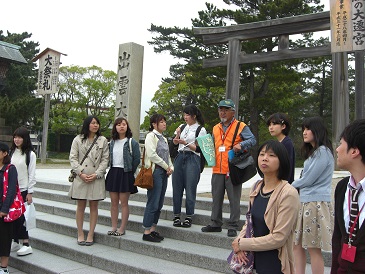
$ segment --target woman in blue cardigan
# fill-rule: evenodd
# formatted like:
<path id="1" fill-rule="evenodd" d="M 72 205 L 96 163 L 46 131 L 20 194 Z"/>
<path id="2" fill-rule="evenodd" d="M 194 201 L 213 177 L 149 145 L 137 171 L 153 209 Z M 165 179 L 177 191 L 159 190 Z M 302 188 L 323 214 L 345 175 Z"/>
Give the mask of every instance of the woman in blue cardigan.
<path id="1" fill-rule="evenodd" d="M 312 272 L 314 274 L 324 272 L 324 263 L 321 250 L 327 251 L 331 251 L 331 241 L 333 230 L 333 208 L 331 202 L 331 187 L 334 168 L 334 161 L 332 144 L 328 137 L 328 132 L 321 118 L 314 117 L 305 119 L 302 125 L 303 139 L 302 153 L 305 159 L 303 171 L 300 178 L 291 184 L 299 190 L 300 196 L 301 207 L 295 232 L 294 249 L 296 274 L 305 274 L 306 260 L 305 249 L 307 249 L 310 256 Z"/>
<path id="2" fill-rule="evenodd" d="M 140 151 L 138 142 L 132 139 L 132 133 L 127 120 L 124 118 L 117 118 L 114 123 L 112 130 L 112 140 L 110 143 L 110 169 L 106 178 L 106 190 L 109 191 L 111 200 L 111 215 L 112 229 L 106 234 L 114 236 L 121 236 L 125 234 L 125 230 L 129 217 L 129 207 L 128 203 L 130 195 L 138 192 L 137 187 L 134 186 L 134 174 L 140 162 Z M 117 230 L 119 210 L 119 202 L 121 205 L 121 225 Z"/>

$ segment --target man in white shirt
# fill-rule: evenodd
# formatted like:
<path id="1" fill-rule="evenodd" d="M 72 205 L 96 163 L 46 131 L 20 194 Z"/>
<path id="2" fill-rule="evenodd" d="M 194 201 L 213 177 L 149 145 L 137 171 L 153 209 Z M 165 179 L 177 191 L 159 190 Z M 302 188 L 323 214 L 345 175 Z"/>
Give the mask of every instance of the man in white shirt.
<path id="1" fill-rule="evenodd" d="M 336 150 L 337 154 L 337 164 L 339 168 L 348 170 L 352 175 L 343 179 L 338 183 L 335 192 L 335 222 L 332 243 L 332 261 L 331 274 L 348 273 L 365 273 L 365 226 L 364 222 L 365 214 L 365 194 L 364 190 L 365 186 L 365 119 L 359 119 L 347 126 L 342 133 L 340 143 Z"/>

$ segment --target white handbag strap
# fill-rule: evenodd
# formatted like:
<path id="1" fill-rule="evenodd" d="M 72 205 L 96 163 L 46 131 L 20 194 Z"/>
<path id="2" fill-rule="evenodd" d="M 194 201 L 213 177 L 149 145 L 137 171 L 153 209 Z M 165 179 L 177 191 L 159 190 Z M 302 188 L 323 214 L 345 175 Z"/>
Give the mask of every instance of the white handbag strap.
<path id="1" fill-rule="evenodd" d="M 129 138 L 129 144 L 130 154 L 133 155 L 132 146 L 132 138 Z"/>

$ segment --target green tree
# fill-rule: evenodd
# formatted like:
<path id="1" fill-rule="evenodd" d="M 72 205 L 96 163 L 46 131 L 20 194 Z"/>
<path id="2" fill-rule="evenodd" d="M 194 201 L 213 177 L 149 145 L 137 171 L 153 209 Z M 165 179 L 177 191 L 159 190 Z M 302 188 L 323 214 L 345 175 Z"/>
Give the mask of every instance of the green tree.
<path id="1" fill-rule="evenodd" d="M 20 46 L 20 52 L 28 62 L 28 64 L 10 64 L 4 89 L 0 91 L 0 116 L 6 119 L 6 124 L 14 129 L 22 125 L 29 127 L 33 130 L 39 130 L 42 126 L 44 104 L 42 98 L 37 97 L 36 92 L 37 73 L 36 64 L 30 61 L 39 53 L 39 43 L 37 42 L 30 41 L 32 34 L 25 32 L 18 34 L 7 32 L 6 35 L 0 29 L 0 40 L 9 43 Z"/>
<path id="2" fill-rule="evenodd" d="M 209 132 L 212 129 L 213 125 L 217 123 L 218 119 L 216 106 L 212 111 L 212 105 L 217 105 L 217 103 L 221 98 L 221 88 L 212 88 L 208 89 L 201 87 L 194 87 L 187 78 L 192 77 L 188 73 L 180 79 L 173 80 L 163 82 L 159 87 L 151 101 L 156 104 L 149 110 L 149 115 L 157 112 L 165 115 L 168 126 L 165 135 L 172 137 L 174 131 L 180 124 L 184 123 L 183 116 L 183 110 L 186 105 L 194 104 L 199 108 L 203 115 L 205 122 L 205 126 Z M 149 125 L 149 119 L 146 117 L 142 126 L 142 129 L 148 129 Z"/>
<path id="3" fill-rule="evenodd" d="M 303 74 L 297 71 L 301 60 L 295 60 L 288 62 L 280 62 L 250 65 L 241 65 L 241 78 L 239 118 L 249 123 L 255 136 L 259 136 L 261 122 L 267 118 L 271 113 L 279 111 L 288 112 L 294 109 L 297 102 L 301 102 L 302 82 Z M 155 52 L 162 52 L 166 51 L 176 58 L 185 62 L 171 67 L 170 72 L 173 79 L 177 81 L 184 81 L 191 83 L 190 87 L 195 90 L 200 88 L 206 90 L 217 89 L 218 97 L 223 97 L 225 93 L 225 86 L 226 68 L 202 69 L 202 59 L 221 56 L 227 53 L 227 45 L 205 46 L 199 38 L 194 36 L 191 29 L 185 28 L 167 28 L 160 26 L 156 26 L 152 24 L 150 30 L 155 35 L 149 43 L 154 46 Z M 231 1 L 225 0 L 224 2 L 232 6 L 232 9 L 218 9 L 212 4 L 206 4 L 206 10 L 198 12 L 200 18 L 192 19 L 192 27 L 201 27 L 224 26 L 230 24 L 241 24 L 292 16 L 317 12 L 323 10 L 323 5 L 319 5 L 320 0 L 280 0 L 276 1 L 246 0 Z M 242 50 L 248 54 L 274 51 L 278 44 L 278 38 L 259 39 L 241 42 Z M 210 97 L 201 97 L 202 102 L 197 100 L 198 105 L 210 102 L 210 108 L 207 112 L 216 115 L 216 104 L 218 100 L 213 103 L 209 101 Z M 167 109 L 160 96 L 156 108 L 161 111 Z M 190 77 L 180 78 L 185 72 L 189 72 Z"/>
<path id="4" fill-rule="evenodd" d="M 96 66 L 86 67 L 71 66 L 67 67 L 61 67 L 59 80 L 60 86 L 58 93 L 52 94 L 51 121 L 51 130 L 56 133 L 71 133 L 75 134 L 79 133 L 84 118 L 89 115 L 96 115 L 100 120 L 102 128 L 101 129 L 108 137 L 109 133 L 109 126 L 114 121 L 115 105 L 115 83 L 117 76 L 113 71 L 105 70 Z"/>

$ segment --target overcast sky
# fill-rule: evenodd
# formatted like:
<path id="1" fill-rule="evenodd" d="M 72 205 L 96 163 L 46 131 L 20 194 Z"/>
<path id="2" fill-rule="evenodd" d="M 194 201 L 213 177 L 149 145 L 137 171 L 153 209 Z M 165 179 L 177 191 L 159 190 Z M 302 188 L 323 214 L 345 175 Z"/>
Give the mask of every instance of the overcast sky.
<path id="1" fill-rule="evenodd" d="M 31 41 L 39 42 L 41 51 L 48 47 L 68 55 L 60 57 L 63 66 L 77 65 L 83 67 L 95 65 L 107 70 L 112 70 L 117 72 L 119 44 L 133 42 L 144 46 L 144 60 L 141 119 L 145 117 L 145 112 L 151 105 L 151 100 L 161 81 L 161 78 L 169 76 L 169 67 L 177 61 L 167 54 L 157 54 L 153 52 L 153 48 L 146 43 L 153 37 L 147 30 L 152 23 L 166 27 L 178 26 L 183 27 L 191 27 L 191 18 L 198 18 L 198 11 L 205 10 L 205 2 L 213 3 L 220 8 L 227 7 L 222 0 L 148 0 L 144 1 L 108 0 L 101 1 L 91 0 L 87 1 L 77 0 L 50 1 L 40 0 L 20 0 L 16 1 L 2 1 L 1 5 L 0 28 L 6 35 L 6 31 L 13 33 L 32 32 Z M 327 3 L 330 0 L 322 0 Z"/>

